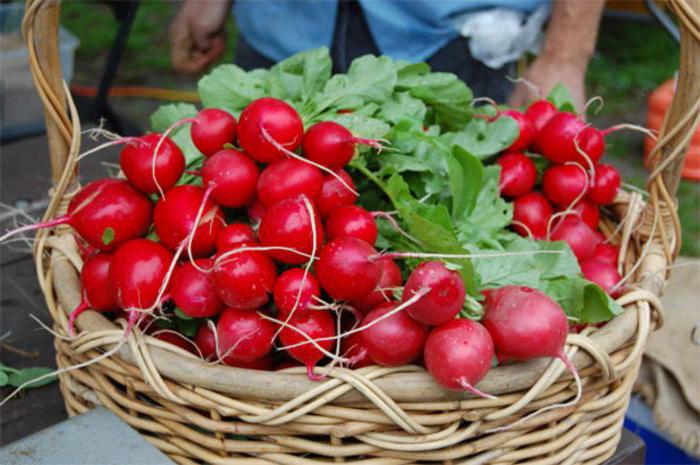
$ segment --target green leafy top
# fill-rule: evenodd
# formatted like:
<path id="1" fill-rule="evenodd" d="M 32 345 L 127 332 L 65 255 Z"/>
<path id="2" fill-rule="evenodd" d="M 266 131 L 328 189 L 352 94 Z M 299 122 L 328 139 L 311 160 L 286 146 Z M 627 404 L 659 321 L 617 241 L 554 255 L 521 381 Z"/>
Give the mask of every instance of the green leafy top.
<path id="1" fill-rule="evenodd" d="M 221 65 L 199 81 L 198 90 L 204 107 L 220 107 L 237 116 L 252 101 L 265 95 L 285 100 L 298 110 L 306 126 L 318 121 L 332 120 L 344 125 L 356 136 L 384 140 L 386 147 L 381 153 L 362 146 L 349 166 L 362 193 L 359 202 L 368 208 L 397 210 L 400 225 L 412 239 L 393 230 L 380 220 L 378 247 L 455 256 L 444 260 L 460 272 L 470 295 L 478 297 L 482 290 L 509 284 L 525 285 L 541 289 L 556 299 L 572 319 L 584 322 L 605 321 L 622 309 L 598 287 L 582 278 L 575 258 L 566 244 L 526 240 L 506 230 L 512 219 L 512 206 L 499 195 L 499 165 L 484 166 L 483 161 L 491 159 L 511 145 L 518 135 L 518 124 L 511 118 L 500 118 L 490 121 L 474 117 L 471 90 L 453 74 L 432 72 L 427 64 L 396 61 L 384 56 L 362 56 L 353 61 L 346 74 L 331 75 L 332 63 L 327 49 L 320 48 L 295 55 L 268 69 L 246 72 L 234 65 Z M 162 132 L 180 119 L 195 115 L 197 108 L 188 104 L 171 104 L 163 107 L 151 116 L 153 129 Z M 187 125 L 174 128 L 171 135 L 186 155 L 188 166 L 197 166 L 203 157 L 192 143 Z M 574 111 L 573 100 L 564 86 L 557 86 L 547 98 L 562 111 Z M 405 266 L 416 265 L 408 259 Z"/>

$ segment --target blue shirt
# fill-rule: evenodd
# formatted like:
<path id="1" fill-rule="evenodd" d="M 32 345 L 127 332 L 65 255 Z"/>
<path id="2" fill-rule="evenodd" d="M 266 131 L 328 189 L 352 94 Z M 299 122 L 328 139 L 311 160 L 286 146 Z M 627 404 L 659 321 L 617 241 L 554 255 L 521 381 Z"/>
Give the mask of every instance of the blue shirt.
<path id="1" fill-rule="evenodd" d="M 359 0 L 369 28 L 380 52 L 393 58 L 411 61 L 424 61 L 458 35 L 451 21 L 455 17 L 465 13 L 496 7 L 507 8 L 530 12 L 550 0 Z M 308 49 L 332 45 L 338 4 L 338 0 L 236 0 L 234 10 L 240 32 L 256 50 L 271 60 L 278 61 L 291 55 Z"/>

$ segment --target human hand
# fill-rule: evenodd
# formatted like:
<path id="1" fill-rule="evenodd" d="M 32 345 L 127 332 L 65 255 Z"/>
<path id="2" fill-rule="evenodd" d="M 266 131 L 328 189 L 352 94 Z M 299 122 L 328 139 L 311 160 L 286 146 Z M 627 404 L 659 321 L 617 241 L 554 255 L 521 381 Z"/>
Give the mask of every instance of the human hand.
<path id="1" fill-rule="evenodd" d="M 509 99 L 508 104 L 515 107 L 526 106 L 533 100 L 546 96 L 559 82 L 567 87 L 570 93 L 578 111 L 582 111 L 585 101 L 585 86 L 584 81 L 586 68 L 584 64 L 545 55 L 540 55 L 529 67 L 523 75 L 524 80 L 534 85 L 539 90 L 540 96 L 533 87 L 523 82 L 519 82 L 515 87 Z"/>
<path id="2" fill-rule="evenodd" d="M 184 73 L 193 73 L 200 72 L 222 55 L 225 48 L 225 24 L 228 15 L 230 0 L 210 0 L 206 1 L 186 0 L 170 26 L 171 58 L 174 69 Z"/>

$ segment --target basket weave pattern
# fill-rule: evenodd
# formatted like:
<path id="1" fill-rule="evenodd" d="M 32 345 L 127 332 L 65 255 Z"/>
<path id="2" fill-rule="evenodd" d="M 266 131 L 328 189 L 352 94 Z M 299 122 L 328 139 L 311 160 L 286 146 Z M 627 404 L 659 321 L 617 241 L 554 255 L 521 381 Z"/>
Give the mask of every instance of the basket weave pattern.
<path id="1" fill-rule="evenodd" d="M 67 338 L 67 315 L 80 301 L 79 271 L 83 264 L 69 228 L 38 232 L 35 248 L 37 274 L 55 324 L 57 361 L 60 368 L 75 367 L 60 374 L 60 386 L 69 415 L 80 414 L 100 404 L 110 409 L 178 463 L 251 464 L 303 464 L 329 462 L 387 465 L 421 462 L 462 463 L 598 464 L 610 457 L 618 444 L 624 415 L 648 333 L 663 322 L 659 298 L 681 242 L 674 200 L 684 149 L 700 119 L 700 0 L 675 0 L 670 2 L 683 27 L 680 76 L 677 95 L 652 156 L 657 168 L 649 178 L 648 195 L 621 193 L 602 224 L 603 230 L 621 249 L 621 273 L 630 278 L 627 291 L 619 300 L 626 312 L 600 329 L 590 328 L 568 337 L 566 351 L 579 370 L 584 385 L 582 397 L 574 405 L 575 385 L 558 360 L 538 360 L 497 367 L 478 385 L 482 390 L 499 395 L 497 400 L 477 399 L 465 393 L 448 393 L 437 386 L 421 367 L 368 367 L 357 370 L 334 368 L 326 381 L 317 384 L 307 379 L 301 368 L 269 373 L 208 364 L 172 345 L 134 330 L 125 343 L 118 345 L 124 330 L 96 312 L 86 311 L 77 321 L 81 334 L 76 338 Z M 56 41 L 59 1 L 29 0 L 23 26 L 34 78 L 45 108 L 54 187 L 46 219 L 64 213 L 68 200 L 78 190 L 76 157 L 80 151 L 80 121 L 61 77 Z M 527 414 L 549 406 L 533 417 Z"/>

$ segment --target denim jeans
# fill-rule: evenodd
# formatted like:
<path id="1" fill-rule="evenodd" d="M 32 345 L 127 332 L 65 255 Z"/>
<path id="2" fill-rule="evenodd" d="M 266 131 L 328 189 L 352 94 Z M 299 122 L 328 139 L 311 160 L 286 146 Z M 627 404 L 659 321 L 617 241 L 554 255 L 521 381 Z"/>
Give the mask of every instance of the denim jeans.
<path id="1" fill-rule="evenodd" d="M 505 102 L 512 88 L 512 84 L 505 77 L 514 74 L 514 62 L 497 69 L 491 69 L 471 56 L 467 39 L 459 37 L 447 43 L 447 44 L 427 60 L 433 71 L 450 72 L 455 74 L 471 88 L 475 97 L 487 96 L 499 102 Z M 339 4 L 331 53 L 334 73 L 345 73 L 354 58 L 367 54 L 379 55 L 380 53 L 373 39 L 358 2 L 340 0 Z M 275 63 L 258 52 L 247 42 L 243 36 L 239 34 L 234 62 L 243 69 L 269 68 Z"/>

